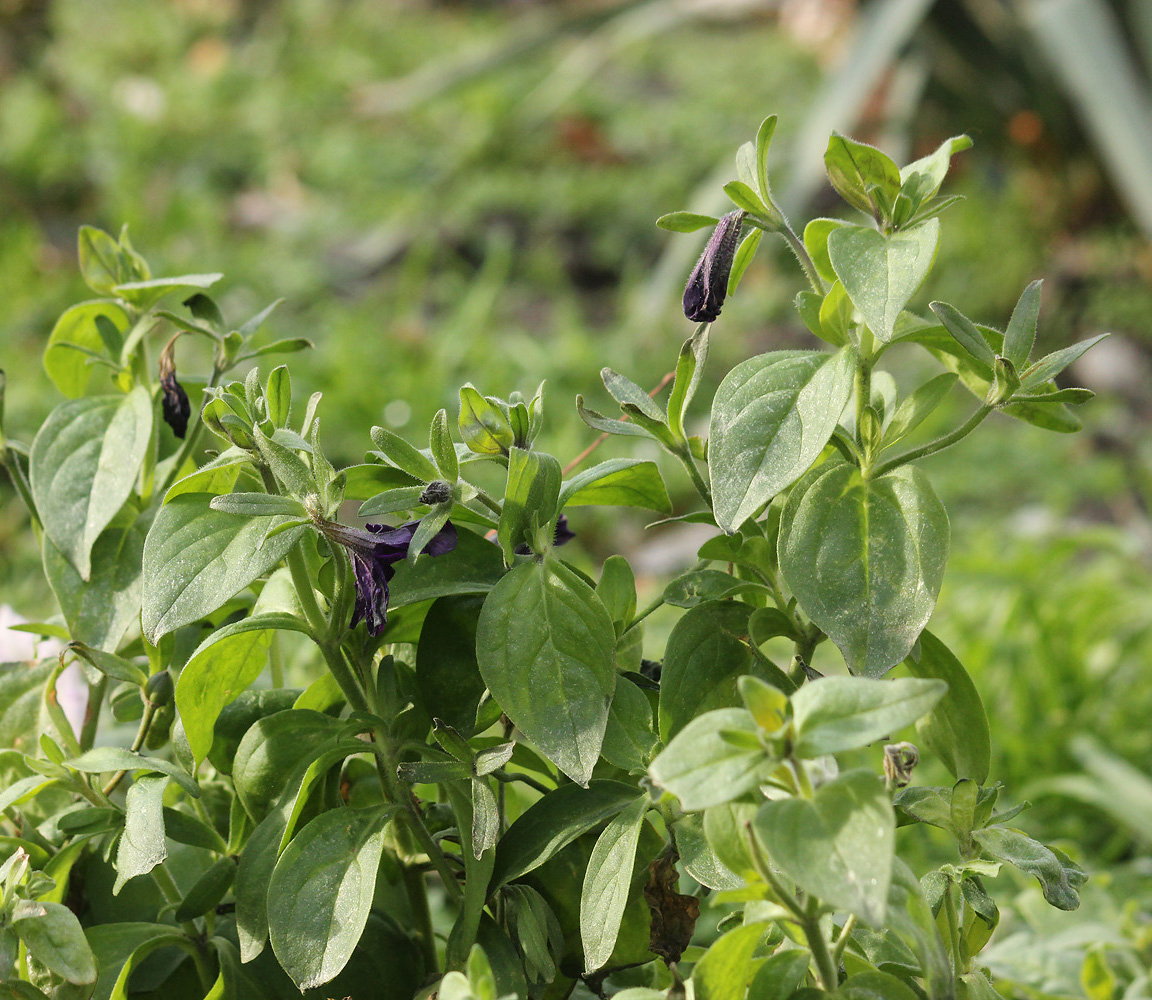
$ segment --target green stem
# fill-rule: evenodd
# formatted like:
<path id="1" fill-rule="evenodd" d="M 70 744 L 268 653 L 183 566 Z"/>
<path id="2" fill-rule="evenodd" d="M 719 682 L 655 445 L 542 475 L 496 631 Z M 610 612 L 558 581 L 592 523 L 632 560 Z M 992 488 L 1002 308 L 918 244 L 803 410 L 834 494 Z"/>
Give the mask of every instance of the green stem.
<path id="1" fill-rule="evenodd" d="M 855 915 L 851 913 L 847 918 L 834 944 L 832 952 L 832 957 L 834 964 L 838 967 L 840 963 L 848 942 L 855 927 L 857 920 Z"/>
<path id="2" fill-rule="evenodd" d="M 136 735 L 130 748 L 131 752 L 138 752 L 143 745 L 156 712 L 156 707 L 149 699 L 145 698 L 143 714 L 140 721 Z M 127 770 L 122 770 L 115 773 L 110 781 L 105 785 L 102 791 L 105 796 L 110 796 L 126 774 Z"/>
<path id="3" fill-rule="evenodd" d="M 398 776 L 394 749 L 389 736 L 381 725 L 373 726 L 374 749 L 380 779 L 388 800 L 399 805 L 404 810 L 409 830 L 438 873 L 450 898 L 457 903 L 463 899 L 463 893 L 443 853 L 426 828 L 415 804 L 410 790 Z"/>
<path id="4" fill-rule="evenodd" d="M 950 881 L 946 886 L 944 896 L 944 904 L 949 940 L 949 945 L 953 959 L 954 973 L 964 971 L 961 953 L 959 925 L 957 917 L 953 892 L 953 886 Z"/>
<path id="5" fill-rule="evenodd" d="M 689 453 L 678 451 L 674 453 L 688 473 L 695 487 L 709 509 L 712 507 L 712 497 L 709 486 L 704 480 L 693 458 Z"/>
<path id="6" fill-rule="evenodd" d="M 793 894 L 777 877 L 771 870 L 770 864 L 754 834 L 751 823 L 745 823 L 743 833 L 753 866 L 762 879 L 772 890 L 778 902 L 793 915 L 796 920 L 802 924 L 806 918 L 805 912 L 800 906 Z"/>
<path id="7" fill-rule="evenodd" d="M 810 899 L 807 910 L 801 922 L 801 926 L 816 962 L 818 979 L 822 988 L 829 993 L 835 992 L 838 985 L 838 968 L 821 930 L 818 912 L 818 902 L 814 899 Z"/>
<path id="8" fill-rule="evenodd" d="M 508 772 L 501 770 L 497 770 L 490 775 L 502 784 L 513 782 L 521 782 L 538 791 L 545 794 L 553 790 L 530 776 L 526 774 L 515 772 Z"/>
<path id="9" fill-rule="evenodd" d="M 826 290 L 813 262 L 801 240 L 787 224 L 780 232 L 799 262 L 813 291 L 822 297 L 826 294 Z"/>
<path id="10" fill-rule="evenodd" d="M 211 989 L 214 979 L 206 963 L 203 948 L 203 936 L 193 921 L 185 921 L 179 925 L 189 939 L 192 947 L 187 950 L 193 960 L 201 986 L 206 991 Z M 182 900 L 183 896 L 165 865 L 161 863 L 154 867 L 150 874 L 168 904 L 178 906 Z"/>
<path id="11" fill-rule="evenodd" d="M 96 684 L 89 687 L 88 701 L 79 738 L 80 749 L 83 753 L 92 748 L 95 738 L 103 705 L 103 701 L 108 679 L 106 675 L 101 675 L 100 679 Z"/>
<path id="12" fill-rule="evenodd" d="M 424 958 L 425 968 L 430 971 L 437 969 L 437 961 L 434 932 L 423 873 L 418 867 L 406 866 L 403 870 L 404 885 L 411 909 L 416 932 Z"/>
<path id="13" fill-rule="evenodd" d="M 71 724 L 59 703 L 56 688 L 58 678 L 66 668 L 65 659 L 69 651 L 65 649 L 59 656 L 57 665 L 51 674 L 44 689 L 44 701 L 46 709 L 68 756 L 79 756 L 81 749 Z"/>
<path id="14" fill-rule="evenodd" d="M 473 486 L 476 491 L 476 499 L 499 518 L 502 514 L 502 508 L 500 504 L 492 498 L 483 490 Z"/>
<path id="15" fill-rule="evenodd" d="M 270 676 L 272 687 L 276 689 L 284 688 L 283 656 L 278 632 L 274 630 L 271 639 L 269 663 L 270 667 Z"/>
<path id="16" fill-rule="evenodd" d="M 961 427 L 925 445 L 882 463 L 874 472 L 875 478 L 884 475 L 905 464 L 919 460 L 942 450 L 960 441 L 975 429 L 995 408 L 992 404 L 983 403 Z"/>
<path id="17" fill-rule="evenodd" d="M 860 472 L 866 481 L 869 477 L 871 458 L 871 449 L 863 439 L 862 430 L 865 408 L 870 405 L 871 397 L 871 362 L 860 355 L 854 375 L 855 403 L 856 440 L 863 458 L 864 465 Z"/>
<path id="18" fill-rule="evenodd" d="M 646 607 L 634 616 L 624 634 L 634 628 L 639 624 L 647 617 L 665 603 L 662 595 L 656 598 Z"/>

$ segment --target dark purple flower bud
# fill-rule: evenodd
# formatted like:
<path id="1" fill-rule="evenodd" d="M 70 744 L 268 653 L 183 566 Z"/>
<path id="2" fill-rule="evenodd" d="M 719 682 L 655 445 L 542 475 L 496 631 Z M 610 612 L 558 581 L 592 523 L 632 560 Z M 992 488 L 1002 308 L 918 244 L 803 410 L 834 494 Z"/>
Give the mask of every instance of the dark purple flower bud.
<path id="1" fill-rule="evenodd" d="M 739 244 L 744 212 L 739 209 L 726 215 L 720 219 L 688 280 L 683 299 L 683 307 L 686 317 L 695 322 L 712 322 L 719 316 L 727 291 L 729 277 L 735 254 Z"/>
<path id="2" fill-rule="evenodd" d="M 176 378 L 173 347 L 176 339 L 175 336 L 162 351 L 159 360 L 159 374 L 161 387 L 163 392 L 162 405 L 163 420 L 171 427 L 176 437 L 184 439 L 191 411 L 190 403 L 185 391 Z"/>
<path id="3" fill-rule="evenodd" d="M 386 623 L 389 598 L 388 582 L 395 573 L 394 565 L 407 557 L 411 541 L 420 522 L 411 522 L 396 528 L 369 523 L 362 529 L 318 519 L 315 525 L 329 541 L 343 545 L 348 552 L 356 584 L 357 596 L 349 628 L 354 628 L 361 620 L 365 621 L 370 635 L 377 636 L 382 632 Z M 444 527 L 424 546 L 423 553 L 432 556 L 445 554 L 455 548 L 458 534 L 450 521 Z"/>

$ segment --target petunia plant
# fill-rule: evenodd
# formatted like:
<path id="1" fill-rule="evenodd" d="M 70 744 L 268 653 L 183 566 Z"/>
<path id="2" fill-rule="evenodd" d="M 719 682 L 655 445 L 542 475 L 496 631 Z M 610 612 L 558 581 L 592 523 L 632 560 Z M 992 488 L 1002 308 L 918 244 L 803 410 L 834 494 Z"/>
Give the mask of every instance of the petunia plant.
<path id="1" fill-rule="evenodd" d="M 678 354 L 665 402 L 609 368 L 600 374 L 622 415 L 609 418 L 576 400 L 578 415 L 601 434 L 648 439 L 678 462 L 696 499 L 675 512 L 657 462 L 624 456 L 575 470 L 540 448 L 545 390 L 499 398 L 466 384 L 417 442 L 378 426 L 365 433 L 363 461 L 337 470 L 325 455 L 319 394 L 298 398 L 288 369 L 265 359 L 311 346 L 305 340 L 264 340 L 272 306 L 238 324 L 211 297 L 218 273 L 156 278 L 126 237 L 81 229 L 80 268 L 95 297 L 67 309 L 50 336 L 43 363 L 63 397 L 26 448 L 0 432 L 0 458 L 31 516 L 59 614 L 22 628 L 59 641 L 59 656 L 0 668 L 0 997 L 72 1000 L 144 997 L 567 998 L 742 1000 L 1000 997 L 979 956 L 997 925 L 1007 869 L 1033 876 L 1053 907 L 1075 909 L 1084 873 L 1068 856 L 1029 837 L 990 771 L 991 734 L 980 696 L 961 663 L 930 630 L 950 547 L 948 516 L 919 461 L 960 442 L 996 410 L 1058 432 L 1077 429 L 1072 409 L 1093 394 L 1053 382 L 1094 340 L 1033 360 L 1041 283 L 1028 285 L 1003 329 L 973 321 L 947 302 L 910 308 L 936 259 L 950 158 L 971 145 L 962 135 L 902 169 L 880 150 L 834 134 L 824 160 L 846 217 L 813 219 L 798 233 L 773 201 L 767 166 L 774 116 L 739 151 L 723 218 L 675 212 L 658 223 L 677 232 L 714 228 L 684 291 L 684 313 L 696 326 Z M 719 381 L 706 427 L 694 405 L 707 360 L 709 334 L 766 234 L 782 237 L 800 265 L 796 312 L 815 339 L 810 349 L 773 351 L 743 360 Z M 626 554 L 613 555 L 591 576 L 564 558 L 588 505 L 635 507 L 716 528 L 691 568 L 641 596 Z M 940 371 L 906 392 L 882 366 L 891 353 L 924 353 Z M 945 831 L 956 853 L 936 869 L 913 870 L 924 826 Z M 210 348 L 211 371 L 190 377 L 178 362 L 193 339 Z M 660 607 L 672 623 L 666 639 L 645 635 L 645 621 Z M 76 722 L 62 677 L 73 663 L 81 679 Z M 951 419 L 967 414 L 926 441 L 916 430 Z"/>

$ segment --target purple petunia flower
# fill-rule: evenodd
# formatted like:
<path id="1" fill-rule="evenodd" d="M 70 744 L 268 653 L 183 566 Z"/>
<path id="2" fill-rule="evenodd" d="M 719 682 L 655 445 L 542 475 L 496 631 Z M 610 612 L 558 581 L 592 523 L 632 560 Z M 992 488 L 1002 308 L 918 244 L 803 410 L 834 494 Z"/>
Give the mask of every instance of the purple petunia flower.
<path id="1" fill-rule="evenodd" d="M 392 529 L 386 525 L 368 524 L 362 529 L 334 522 L 316 523 L 319 529 L 329 541 L 343 545 L 349 554 L 356 584 L 357 594 L 353 615 L 349 627 L 354 628 L 362 619 L 366 622 L 369 634 L 375 636 L 380 635 L 386 624 L 389 599 L 388 582 L 395 573 L 394 564 L 406 558 L 415 532 L 420 522 L 414 521 Z M 457 530 L 448 522 L 424 547 L 423 553 L 431 556 L 442 555 L 454 549 L 457 543 Z"/>

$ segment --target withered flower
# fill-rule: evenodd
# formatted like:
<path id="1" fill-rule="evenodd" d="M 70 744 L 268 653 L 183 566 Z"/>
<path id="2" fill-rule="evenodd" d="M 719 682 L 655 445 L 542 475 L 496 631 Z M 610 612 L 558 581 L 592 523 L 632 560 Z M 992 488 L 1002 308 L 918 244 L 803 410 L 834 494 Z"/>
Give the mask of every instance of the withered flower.
<path id="1" fill-rule="evenodd" d="M 181 439 L 185 437 L 191 409 L 187 394 L 176 378 L 174 347 L 178 334 L 169 340 L 159 357 L 159 377 L 163 393 L 162 404 L 162 413 L 164 421 L 171 427 L 175 436 Z"/>
<path id="2" fill-rule="evenodd" d="M 683 299 L 683 309 L 687 318 L 695 322 L 713 322 L 719 315 L 726 296 L 729 277 L 735 254 L 739 245 L 744 211 L 738 210 L 727 214 L 720 219 L 688 280 Z"/>

